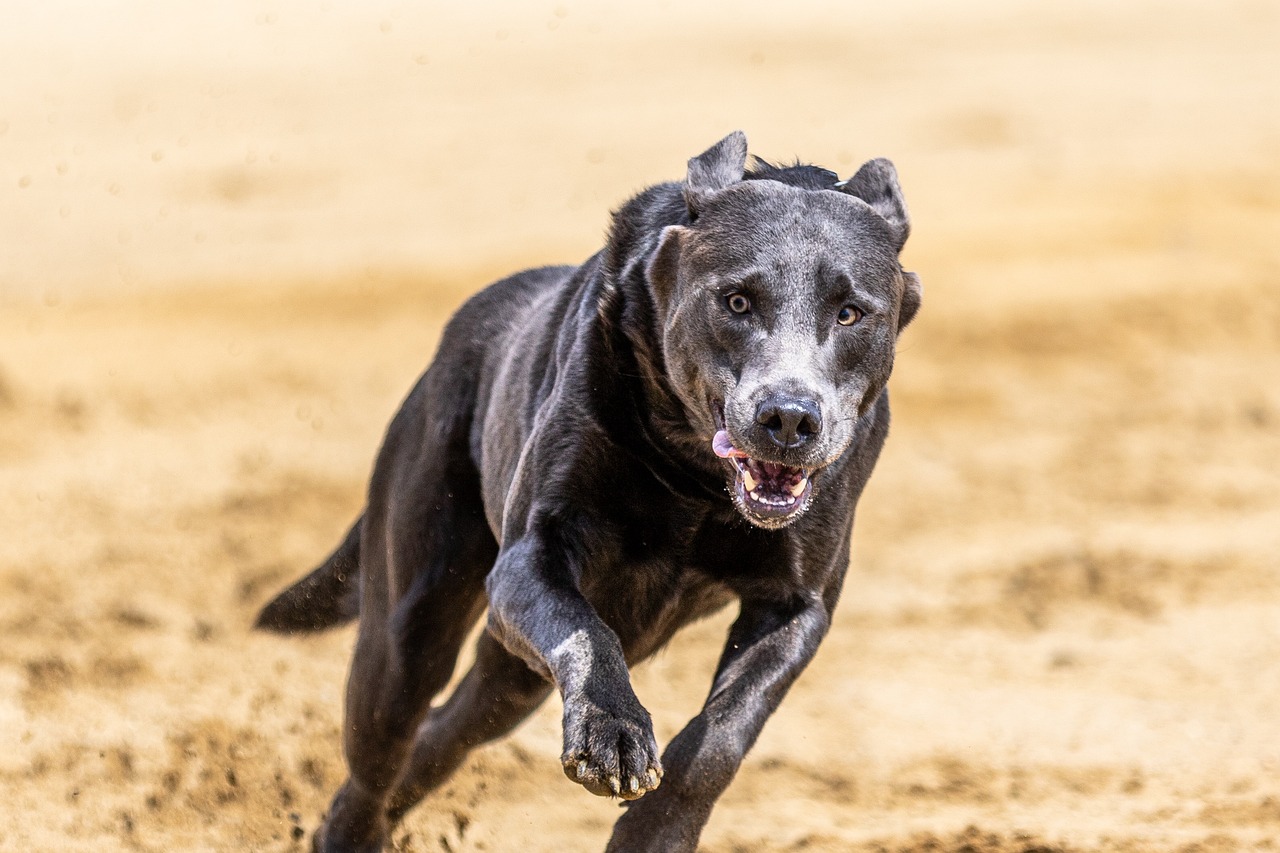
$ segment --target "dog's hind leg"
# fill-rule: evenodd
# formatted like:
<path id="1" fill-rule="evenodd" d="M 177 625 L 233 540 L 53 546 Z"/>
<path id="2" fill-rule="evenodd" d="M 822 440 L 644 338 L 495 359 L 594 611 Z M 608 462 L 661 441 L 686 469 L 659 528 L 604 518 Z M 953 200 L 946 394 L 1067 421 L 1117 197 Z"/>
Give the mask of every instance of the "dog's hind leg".
<path id="1" fill-rule="evenodd" d="M 448 779 L 473 748 L 507 734 L 542 704 L 553 689 L 551 683 L 533 671 L 519 658 L 511 654 L 486 632 L 477 641 L 475 662 L 446 703 L 430 712 L 420 730 L 411 761 L 390 801 L 389 816 L 393 825 L 426 795 Z"/>
<path id="2" fill-rule="evenodd" d="M 412 427 L 391 432 L 375 473 L 361 543 L 361 619 L 347 691 L 344 745 L 350 776 L 335 796 L 324 826 L 317 832 L 315 847 L 321 851 L 380 851 L 387 838 L 387 799 L 394 790 L 410 753 L 415 733 L 434 695 L 444 687 L 453 671 L 459 649 L 484 608 L 484 580 L 496 557 L 497 545 L 485 521 L 475 472 L 464 453 L 423 451 L 420 437 L 427 430 Z"/>
<path id="3" fill-rule="evenodd" d="M 336 795 L 316 845 L 321 851 L 380 850 L 387 837 L 386 805 L 408 757 L 415 733 L 433 696 L 447 684 L 466 634 L 483 611 L 483 571 L 469 570 L 431 584 L 415 585 L 391 614 L 387 627 L 362 622 L 348 684 L 344 747 L 351 776 Z"/>

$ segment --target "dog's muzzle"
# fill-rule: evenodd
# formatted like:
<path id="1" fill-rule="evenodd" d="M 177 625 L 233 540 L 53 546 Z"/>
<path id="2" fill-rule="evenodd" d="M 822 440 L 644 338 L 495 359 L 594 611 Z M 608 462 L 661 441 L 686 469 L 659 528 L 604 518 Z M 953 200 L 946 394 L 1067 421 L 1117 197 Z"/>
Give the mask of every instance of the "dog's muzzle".
<path id="1" fill-rule="evenodd" d="M 730 491 L 736 506 L 749 521 L 758 526 L 773 529 L 785 526 L 795 519 L 807 508 L 813 493 L 812 469 L 797 467 L 756 459 L 734 445 L 726 428 L 721 423 L 712 441 L 712 447 L 717 456 L 732 463 L 735 475 Z"/>

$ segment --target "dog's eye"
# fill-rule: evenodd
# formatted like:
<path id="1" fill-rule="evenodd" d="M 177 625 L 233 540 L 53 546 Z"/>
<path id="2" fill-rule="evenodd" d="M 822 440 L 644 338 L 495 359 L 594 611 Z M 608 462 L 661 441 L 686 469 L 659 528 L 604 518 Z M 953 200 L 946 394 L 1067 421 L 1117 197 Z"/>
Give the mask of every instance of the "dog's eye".
<path id="1" fill-rule="evenodd" d="M 837 315 L 837 322 L 843 326 L 850 326 L 856 323 L 863 317 L 863 313 L 857 308 L 851 305 L 846 305 L 840 309 Z"/>
<path id="2" fill-rule="evenodd" d="M 749 298 L 745 295 L 739 292 L 735 292 L 728 295 L 726 299 L 726 304 L 731 311 L 737 314 L 745 314 L 749 312 L 751 308 L 751 303 Z"/>

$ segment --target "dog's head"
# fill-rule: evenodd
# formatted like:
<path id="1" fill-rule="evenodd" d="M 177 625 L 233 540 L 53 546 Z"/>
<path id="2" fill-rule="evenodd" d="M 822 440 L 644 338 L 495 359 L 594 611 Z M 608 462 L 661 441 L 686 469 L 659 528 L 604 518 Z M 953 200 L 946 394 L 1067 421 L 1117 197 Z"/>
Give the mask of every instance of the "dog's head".
<path id="1" fill-rule="evenodd" d="M 690 161 L 684 192 L 691 224 L 666 227 L 647 269 L 661 327 L 666 372 L 695 429 L 705 434 L 707 451 L 722 457 L 735 505 L 753 525 L 778 529 L 798 518 L 821 487 L 821 472 L 848 449 L 859 423 L 884 388 L 892 369 L 897 336 L 918 310 L 922 294 L 919 278 L 901 268 L 898 257 L 909 233 L 909 220 L 893 164 L 883 159 L 869 161 L 845 182 L 830 181 L 823 189 L 786 182 L 787 170 L 778 170 L 779 180 L 745 180 L 747 142 L 739 131 Z"/>

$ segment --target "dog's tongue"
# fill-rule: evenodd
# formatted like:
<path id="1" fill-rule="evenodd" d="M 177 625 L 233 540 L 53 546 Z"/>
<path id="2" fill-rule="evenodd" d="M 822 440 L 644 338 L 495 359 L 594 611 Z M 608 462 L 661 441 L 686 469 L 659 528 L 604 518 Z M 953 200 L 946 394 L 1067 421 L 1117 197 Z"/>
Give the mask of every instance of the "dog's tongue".
<path id="1" fill-rule="evenodd" d="M 747 458 L 748 454 L 740 450 L 733 445 L 726 430 L 721 428 L 715 435 L 712 443 L 714 452 L 721 458 Z"/>

